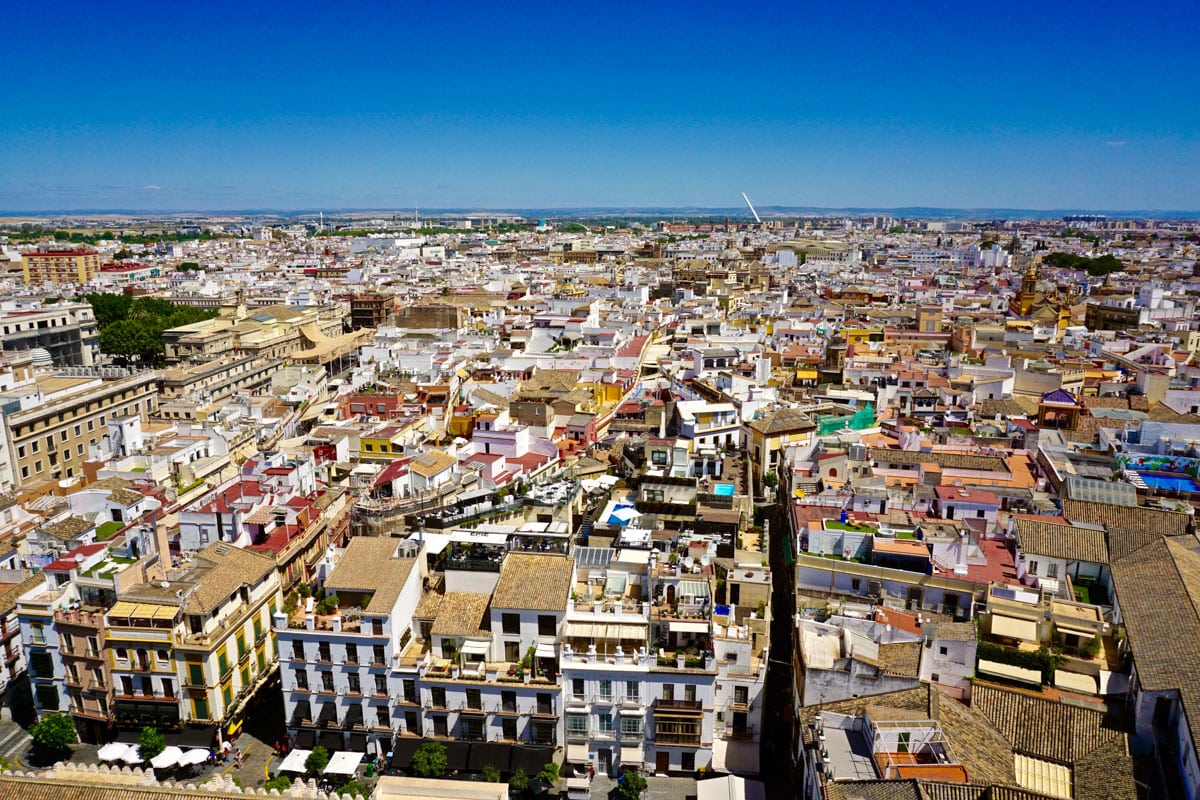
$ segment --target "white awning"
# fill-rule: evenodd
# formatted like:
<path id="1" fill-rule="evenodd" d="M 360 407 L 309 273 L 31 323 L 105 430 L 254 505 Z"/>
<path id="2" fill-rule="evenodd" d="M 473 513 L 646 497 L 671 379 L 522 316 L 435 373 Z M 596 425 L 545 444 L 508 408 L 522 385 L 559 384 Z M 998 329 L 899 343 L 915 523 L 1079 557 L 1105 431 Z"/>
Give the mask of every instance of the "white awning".
<path id="1" fill-rule="evenodd" d="M 466 655 L 485 657 L 490 653 L 490 642 L 468 640 L 462 645 L 461 652 Z"/>
<path id="2" fill-rule="evenodd" d="M 535 651 L 535 657 L 540 658 L 556 658 L 558 654 L 553 643 L 549 642 L 538 642 Z"/>
<path id="3" fill-rule="evenodd" d="M 307 771 L 305 766 L 305 762 L 311 753 L 311 750 L 299 749 L 295 749 L 290 751 L 279 766 L 278 771 L 283 772 L 303 773 Z"/>
<path id="4" fill-rule="evenodd" d="M 1059 670 L 1055 670 L 1054 681 L 1057 688 L 1093 695 L 1097 694 L 1097 679 L 1093 676 Z"/>
<path id="5" fill-rule="evenodd" d="M 587 744 L 574 744 L 568 743 L 566 750 L 566 761 L 574 763 L 586 763 L 589 759 L 589 750 Z"/>
<path id="6" fill-rule="evenodd" d="M 642 707 L 635 708 L 622 708 L 618 711 L 620 715 L 629 716 L 644 716 L 646 710 Z"/>
<path id="7" fill-rule="evenodd" d="M 1073 635 L 1087 639 L 1091 639 L 1097 635 L 1096 631 L 1083 628 L 1074 628 L 1061 625 L 1056 625 L 1057 631 L 1061 633 Z"/>
<path id="8" fill-rule="evenodd" d="M 620 749 L 620 757 L 622 765 L 631 767 L 640 768 L 644 760 L 644 749 L 642 745 L 632 746 L 622 745 Z"/>
<path id="9" fill-rule="evenodd" d="M 992 635 L 1019 639 L 1031 642 L 1039 641 L 1037 623 L 1029 620 L 1011 618 L 993 614 L 991 631 Z"/>
<path id="10" fill-rule="evenodd" d="M 977 671 L 1029 683 L 1035 685 L 1041 685 L 1041 673 L 1038 671 L 1001 663 L 980 659 Z"/>
<path id="11" fill-rule="evenodd" d="M 338 751 L 333 754 L 323 772 L 323 774 L 330 775 L 354 775 L 365 754 L 357 752 Z"/>
<path id="12" fill-rule="evenodd" d="M 623 624 L 610 624 L 586 622 L 567 622 L 564 629 L 564 637 L 569 638 L 592 639 L 627 640 L 645 641 L 647 635 L 647 627 L 633 623 Z"/>
<path id="13" fill-rule="evenodd" d="M 672 632 L 685 633 L 707 633 L 710 625 L 706 622 L 685 621 L 669 621 L 669 630 Z"/>

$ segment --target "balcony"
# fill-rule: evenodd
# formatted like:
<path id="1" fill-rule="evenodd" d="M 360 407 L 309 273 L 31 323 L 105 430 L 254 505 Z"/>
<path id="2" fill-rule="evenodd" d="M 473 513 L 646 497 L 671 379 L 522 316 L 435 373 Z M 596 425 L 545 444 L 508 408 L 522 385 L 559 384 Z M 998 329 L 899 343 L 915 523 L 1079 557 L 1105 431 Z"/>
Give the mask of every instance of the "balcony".
<path id="1" fill-rule="evenodd" d="M 755 738 L 755 726 L 743 726 L 739 727 L 733 726 L 726 726 L 720 735 L 725 739 L 734 740 L 751 740 Z"/>
<path id="2" fill-rule="evenodd" d="M 703 712 L 703 703 L 699 700 L 671 699 L 659 698 L 654 701 L 653 705 L 656 710 L 684 711 L 691 712 Z"/>
<path id="3" fill-rule="evenodd" d="M 701 736 L 699 732 L 693 734 L 683 733 L 662 733 L 656 732 L 653 740 L 655 744 L 664 745 L 677 745 L 698 747 L 701 746 Z"/>

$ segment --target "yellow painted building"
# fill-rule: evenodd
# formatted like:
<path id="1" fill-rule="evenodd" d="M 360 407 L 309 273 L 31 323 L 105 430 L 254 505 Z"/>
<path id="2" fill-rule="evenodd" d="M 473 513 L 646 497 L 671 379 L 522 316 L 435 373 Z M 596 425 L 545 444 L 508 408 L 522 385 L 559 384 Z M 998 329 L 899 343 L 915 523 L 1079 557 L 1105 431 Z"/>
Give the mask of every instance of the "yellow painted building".
<path id="1" fill-rule="evenodd" d="M 52 251 L 48 250 L 22 254 L 23 280 L 25 284 L 37 286 L 49 283 L 56 285 L 81 285 L 92 279 L 100 270 L 101 262 L 99 253 L 91 250 L 64 250 Z"/>

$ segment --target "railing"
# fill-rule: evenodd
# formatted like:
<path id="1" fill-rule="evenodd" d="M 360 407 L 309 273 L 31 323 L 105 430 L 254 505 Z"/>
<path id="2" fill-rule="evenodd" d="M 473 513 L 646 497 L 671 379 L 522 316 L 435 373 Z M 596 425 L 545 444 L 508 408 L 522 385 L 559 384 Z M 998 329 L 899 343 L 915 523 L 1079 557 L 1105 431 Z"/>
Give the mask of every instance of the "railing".
<path id="1" fill-rule="evenodd" d="M 698 732 L 694 734 L 668 733 L 656 733 L 653 741 L 657 744 L 677 745 L 700 746 L 701 742 L 701 736 Z"/>
<path id="2" fill-rule="evenodd" d="M 658 698 L 654 702 L 654 707 L 664 709 L 676 710 L 699 711 L 703 709 L 703 703 L 699 700 L 673 699 Z"/>
<path id="3" fill-rule="evenodd" d="M 755 735 L 755 730 L 754 726 L 743 726 L 739 727 L 731 726 L 726 726 L 722 734 L 724 738 L 729 739 L 740 740 L 753 739 Z"/>

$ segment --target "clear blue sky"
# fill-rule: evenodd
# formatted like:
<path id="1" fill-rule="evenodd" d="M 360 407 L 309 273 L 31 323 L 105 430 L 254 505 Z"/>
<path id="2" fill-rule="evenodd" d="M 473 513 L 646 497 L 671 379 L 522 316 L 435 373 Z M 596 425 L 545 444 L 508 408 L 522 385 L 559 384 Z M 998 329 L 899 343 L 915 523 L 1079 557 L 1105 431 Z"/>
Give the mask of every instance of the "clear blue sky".
<path id="1" fill-rule="evenodd" d="M 5 8 L 3 116 L 0 120 L 0 210 L 125 208 L 129 209 L 530 207 L 687 205 L 734 206 L 744 190 L 760 205 L 1200 209 L 1200 4 L 1195 0 L 1140 3 L 808 2 L 550 3 L 144 2 L 11 2 Z"/>

